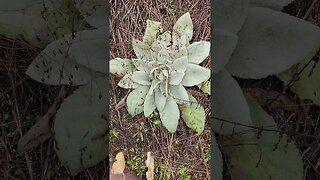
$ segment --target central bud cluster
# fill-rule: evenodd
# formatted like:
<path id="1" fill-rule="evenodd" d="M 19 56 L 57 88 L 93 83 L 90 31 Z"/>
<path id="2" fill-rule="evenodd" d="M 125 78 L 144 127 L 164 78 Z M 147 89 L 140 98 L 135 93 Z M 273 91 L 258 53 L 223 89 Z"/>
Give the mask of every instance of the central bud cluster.
<path id="1" fill-rule="evenodd" d="M 159 66 L 152 69 L 149 76 L 150 78 L 157 79 L 162 82 L 167 82 L 169 77 L 169 74 L 171 70 L 170 66 L 166 64 L 160 64 L 159 62 Z"/>

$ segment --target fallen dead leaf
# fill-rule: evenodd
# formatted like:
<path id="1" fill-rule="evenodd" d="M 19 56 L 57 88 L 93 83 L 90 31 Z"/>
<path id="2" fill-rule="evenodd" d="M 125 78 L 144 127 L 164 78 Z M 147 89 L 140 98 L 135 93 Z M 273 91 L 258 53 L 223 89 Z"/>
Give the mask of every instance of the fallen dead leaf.
<path id="1" fill-rule="evenodd" d="M 116 161 L 113 163 L 111 171 L 112 174 L 123 174 L 125 167 L 125 161 L 124 154 L 121 152 L 119 152 L 116 156 Z"/>
<path id="2" fill-rule="evenodd" d="M 18 151 L 20 154 L 27 151 L 32 148 L 44 142 L 50 138 L 52 134 L 51 133 L 50 122 L 55 114 L 62 100 L 66 95 L 67 93 L 66 89 L 63 86 L 60 91 L 58 96 L 58 100 L 53 104 L 47 112 L 36 124 L 32 126 L 24 136 L 19 139 L 18 146 Z"/>
<path id="3" fill-rule="evenodd" d="M 132 172 L 127 170 L 125 172 L 125 160 L 123 152 L 119 152 L 115 157 L 116 161 L 114 162 L 110 171 L 111 172 L 109 177 L 110 179 L 111 180 L 140 180 L 137 175 Z"/>
<path id="4" fill-rule="evenodd" d="M 115 109 L 115 110 L 119 110 L 125 106 L 126 104 L 126 100 L 127 96 L 126 96 L 123 98 L 116 104 Z"/>
<path id="5" fill-rule="evenodd" d="M 148 171 L 146 172 L 146 176 L 147 180 L 153 180 L 154 178 L 154 158 L 151 154 L 151 152 L 148 152 L 147 155 L 147 160 L 145 161 L 146 167 L 147 165 Z"/>

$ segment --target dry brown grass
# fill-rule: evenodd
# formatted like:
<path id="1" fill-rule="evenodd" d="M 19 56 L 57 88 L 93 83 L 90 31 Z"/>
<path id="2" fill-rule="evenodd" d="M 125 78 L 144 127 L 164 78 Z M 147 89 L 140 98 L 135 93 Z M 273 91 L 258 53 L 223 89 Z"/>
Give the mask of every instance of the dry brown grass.
<path id="1" fill-rule="evenodd" d="M 144 33 L 144 29 L 146 25 L 146 20 L 148 19 L 161 22 L 165 30 L 171 30 L 174 23 L 180 16 L 186 12 L 190 12 L 194 27 L 193 41 L 205 40 L 210 41 L 210 1 L 206 0 L 202 1 L 198 0 L 192 0 L 184 1 L 180 0 L 176 1 L 171 0 L 157 1 L 150 1 L 144 0 L 140 1 L 136 0 L 113 0 L 110 1 L 111 13 L 109 20 L 109 25 L 111 37 L 110 40 L 110 58 L 121 57 L 132 58 L 134 55 L 131 44 L 131 38 L 142 39 Z"/>

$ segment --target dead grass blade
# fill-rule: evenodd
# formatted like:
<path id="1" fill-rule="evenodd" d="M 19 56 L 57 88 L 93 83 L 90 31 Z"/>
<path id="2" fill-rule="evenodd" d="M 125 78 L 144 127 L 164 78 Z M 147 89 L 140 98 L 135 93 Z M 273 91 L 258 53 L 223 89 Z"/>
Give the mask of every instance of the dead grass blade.
<path id="1" fill-rule="evenodd" d="M 61 101 L 66 95 L 67 93 L 66 89 L 63 86 L 60 91 L 58 96 L 58 100 L 54 103 L 43 117 L 34 125 L 29 130 L 23 137 L 21 137 L 18 143 L 18 151 L 19 153 L 23 153 L 29 150 L 34 147 L 35 147 L 44 142 L 50 138 L 52 134 L 51 133 L 50 122 L 54 115 L 55 115 Z"/>

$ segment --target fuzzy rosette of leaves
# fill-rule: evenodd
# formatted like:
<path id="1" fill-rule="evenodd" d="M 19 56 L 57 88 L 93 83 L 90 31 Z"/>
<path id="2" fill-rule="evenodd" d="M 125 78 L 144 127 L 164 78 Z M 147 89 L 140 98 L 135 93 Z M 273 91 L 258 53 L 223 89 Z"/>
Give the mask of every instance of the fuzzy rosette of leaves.
<path id="1" fill-rule="evenodd" d="M 289 15 L 280 11 L 285 6 L 292 2 L 292 0 L 217 0 L 213 2 L 212 18 L 214 23 L 213 36 L 213 55 L 214 62 L 213 71 L 213 116 L 212 126 L 214 131 L 219 134 L 218 140 L 224 153 L 229 173 L 232 179 L 245 179 L 249 180 L 256 179 L 303 179 L 303 167 L 302 159 L 296 146 L 292 143 L 286 143 L 278 138 L 280 133 L 263 132 L 258 140 L 256 132 L 251 134 L 253 130 L 247 126 L 266 127 L 271 127 L 276 130 L 277 126 L 273 119 L 255 102 L 246 97 L 242 89 L 234 77 L 245 79 L 258 79 L 281 73 L 285 77 L 289 74 L 282 73 L 298 63 L 308 61 L 313 57 L 320 47 L 320 30 L 317 26 L 298 18 Z M 217 162 L 214 167 L 214 171 L 219 173 L 215 179 L 222 179 L 223 166 L 221 162 L 221 157 L 213 156 L 213 162 Z M 230 144 L 239 144 L 242 146 L 230 146 Z M 290 161 L 281 157 L 290 157 Z M 255 146 L 248 146 L 248 144 L 255 144 Z M 274 150 L 274 143 L 278 148 Z"/>
<path id="2" fill-rule="evenodd" d="M 256 0 L 216 0 L 213 5 L 213 21 L 215 24 L 213 31 L 213 57 L 214 61 L 213 72 L 213 79 L 215 86 L 213 90 L 214 105 L 213 113 L 214 117 L 213 126 L 214 131 L 221 134 L 231 134 L 235 132 L 241 132 L 249 129 L 244 126 L 236 126 L 232 123 L 224 123 L 217 119 L 222 119 L 246 125 L 252 125 L 250 110 L 242 91 L 238 83 L 233 77 L 248 79 L 258 79 L 284 72 L 297 63 L 310 59 L 320 47 L 320 31 L 319 27 L 300 19 L 279 11 L 284 6 L 293 1 L 289 0 L 278 1 L 272 0 L 268 1 Z"/>
<path id="3" fill-rule="evenodd" d="M 145 117 L 149 117 L 156 108 L 159 112 L 161 121 L 163 125 L 167 128 L 169 132 L 175 132 L 180 118 L 180 110 L 178 105 L 181 105 L 182 112 L 182 116 L 188 126 L 199 133 L 203 131 L 205 115 L 202 106 L 199 120 L 190 122 L 191 116 L 196 112 L 190 112 L 191 102 L 196 100 L 186 91 L 185 87 L 191 87 L 202 83 L 210 78 L 210 70 L 199 65 L 202 62 L 209 56 L 210 46 L 210 42 L 202 41 L 189 44 L 193 33 L 193 25 L 189 13 L 185 13 L 177 21 L 174 26 L 172 33 L 169 30 L 164 32 L 160 22 L 147 20 L 147 26 L 142 42 L 133 38 L 132 45 L 137 58 L 132 60 L 126 59 L 116 58 L 110 61 L 110 72 L 122 75 L 124 76 L 117 85 L 123 88 L 134 89 L 129 95 L 127 99 L 127 108 L 129 113 L 134 116 L 143 112 Z"/>

